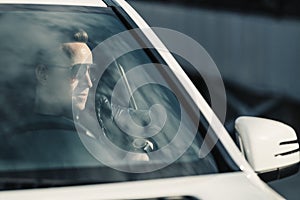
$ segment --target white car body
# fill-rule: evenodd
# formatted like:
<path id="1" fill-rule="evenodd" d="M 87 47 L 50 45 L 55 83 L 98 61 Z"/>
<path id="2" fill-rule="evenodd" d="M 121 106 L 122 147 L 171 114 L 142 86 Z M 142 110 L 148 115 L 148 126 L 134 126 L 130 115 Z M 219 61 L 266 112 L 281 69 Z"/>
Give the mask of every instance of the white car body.
<path id="1" fill-rule="evenodd" d="M 191 196 L 200 199 L 250 199 L 284 199 L 274 191 L 257 176 L 231 138 L 222 124 L 193 84 L 177 62 L 169 52 L 160 52 L 162 57 L 178 78 L 204 115 L 206 119 L 214 119 L 217 123 L 211 125 L 218 137 L 234 161 L 240 168 L 240 172 L 184 177 L 139 181 L 93 185 L 75 186 L 54 188 L 5 191 L 0 192 L 0 199 L 7 200 L 12 200 L 21 199 L 25 200 L 42 199 L 70 199 L 74 200 L 115 199 L 143 199 L 163 197 L 186 196 Z M 104 7 L 108 6 L 101 0 L 87 0 L 83 1 L 77 0 L 69 0 L 59 1 L 53 0 L 49 1 L 29 0 L 2 0 L 0 4 L 24 4 L 63 5 Z M 141 28 L 150 28 L 147 24 L 129 4 L 123 0 L 115 0 L 114 2 L 120 5 L 135 23 Z M 148 39 L 155 47 L 160 48 L 164 46 L 157 36 L 152 32 L 145 32 Z"/>

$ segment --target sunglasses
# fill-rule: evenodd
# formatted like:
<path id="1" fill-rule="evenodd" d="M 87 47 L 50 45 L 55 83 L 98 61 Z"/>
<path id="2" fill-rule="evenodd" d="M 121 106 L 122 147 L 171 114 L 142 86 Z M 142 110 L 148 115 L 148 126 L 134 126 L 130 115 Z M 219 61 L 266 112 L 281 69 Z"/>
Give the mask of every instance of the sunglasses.
<path id="1" fill-rule="evenodd" d="M 71 79 L 76 79 L 80 80 L 82 77 L 83 79 L 87 72 L 88 73 L 90 78 L 92 82 L 95 82 L 97 80 L 96 73 L 96 65 L 94 64 L 75 64 L 70 67 L 66 66 L 55 65 L 52 67 L 56 68 L 63 69 L 68 71 Z"/>

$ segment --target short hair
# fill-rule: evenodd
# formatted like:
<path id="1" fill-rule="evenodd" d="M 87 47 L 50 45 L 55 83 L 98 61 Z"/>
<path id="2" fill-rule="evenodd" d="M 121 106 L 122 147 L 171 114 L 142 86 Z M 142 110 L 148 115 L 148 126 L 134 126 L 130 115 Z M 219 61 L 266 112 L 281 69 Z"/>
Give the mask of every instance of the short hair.
<path id="1" fill-rule="evenodd" d="M 37 54 L 36 65 L 46 65 L 47 67 L 51 67 L 52 65 L 60 63 L 63 64 L 68 62 L 69 60 L 70 62 L 69 56 L 68 56 L 66 51 L 64 51 L 62 47 L 58 45 L 54 47 L 52 47 L 49 49 L 43 49 L 39 50 Z"/>
<path id="2" fill-rule="evenodd" d="M 46 48 L 41 48 L 37 53 L 36 62 L 36 66 L 41 64 L 45 65 L 49 67 L 54 64 L 58 64 L 59 62 L 64 63 L 69 62 L 72 56 L 72 54 L 71 49 L 67 48 L 64 48 L 63 45 L 64 43 L 59 44 L 57 43 L 52 43 L 51 45 Z M 73 35 L 73 40 L 67 42 L 78 42 L 87 43 L 88 41 L 88 35 L 84 30 L 80 29 L 74 34 Z"/>
<path id="3" fill-rule="evenodd" d="M 80 30 L 73 35 L 75 41 L 80 42 L 87 43 L 88 41 L 88 35 L 84 30 L 80 29 L 78 29 Z"/>

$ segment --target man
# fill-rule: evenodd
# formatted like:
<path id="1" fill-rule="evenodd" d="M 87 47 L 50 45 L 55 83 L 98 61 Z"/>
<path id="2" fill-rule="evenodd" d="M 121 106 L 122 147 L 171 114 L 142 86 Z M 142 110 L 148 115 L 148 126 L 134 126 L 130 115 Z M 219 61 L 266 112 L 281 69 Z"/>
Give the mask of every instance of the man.
<path id="1" fill-rule="evenodd" d="M 92 53 L 86 43 L 81 41 L 82 42 L 75 42 L 65 43 L 49 50 L 40 53 L 35 72 L 38 83 L 36 88 L 35 111 L 38 114 L 42 115 L 48 120 L 53 119 L 57 121 L 59 125 L 64 124 L 70 125 L 73 121 L 74 111 L 83 111 L 85 108 L 90 88 L 93 86 L 91 69 L 93 68 L 93 62 Z M 148 149 L 151 149 L 152 143 L 145 139 L 134 139 L 128 136 L 119 129 L 120 126 L 128 129 L 133 132 L 132 128 L 127 124 L 127 119 L 120 119 L 124 113 L 131 111 L 137 119 L 144 121 L 145 115 L 143 112 L 136 110 L 131 110 L 114 105 L 119 114 L 112 114 L 101 124 L 103 116 L 99 112 L 99 121 L 102 127 L 107 130 L 104 134 L 120 145 L 129 150 L 140 151 L 144 152 Z M 149 160 L 148 156 L 144 153 L 143 153 L 137 157 L 128 158 L 134 160 Z M 94 124 L 90 124 L 91 126 L 83 128 L 84 132 L 94 138 L 97 138 L 97 133 L 91 133 L 85 130 L 90 129 Z M 101 100 L 102 106 L 110 107 L 109 100 L 106 98 Z M 87 120 L 89 116 L 85 116 L 83 120 Z M 121 132 L 120 136 L 115 133 Z"/>
<path id="2" fill-rule="evenodd" d="M 35 105 L 35 112 L 40 114 L 60 116 L 72 117 L 72 101 L 74 107 L 79 110 L 83 110 L 86 104 L 89 90 L 92 86 L 91 74 L 90 74 L 93 63 L 92 53 L 88 46 L 83 42 L 71 42 L 69 43 L 65 43 L 53 49 L 40 53 L 37 65 L 35 71 L 37 82 Z"/>

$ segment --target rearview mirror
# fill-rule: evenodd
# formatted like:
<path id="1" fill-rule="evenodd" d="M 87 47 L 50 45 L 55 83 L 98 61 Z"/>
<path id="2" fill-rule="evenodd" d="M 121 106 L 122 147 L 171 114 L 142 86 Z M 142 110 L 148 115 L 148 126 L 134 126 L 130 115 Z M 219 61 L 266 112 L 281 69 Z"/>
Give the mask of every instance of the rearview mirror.
<path id="1" fill-rule="evenodd" d="M 253 168 L 263 180 L 270 181 L 288 176 L 297 172 L 299 168 L 299 144 L 297 140 L 297 136 L 293 128 L 280 122 L 268 119 L 253 117 L 239 117 L 235 122 L 235 128 L 240 148 L 245 157 Z"/>

